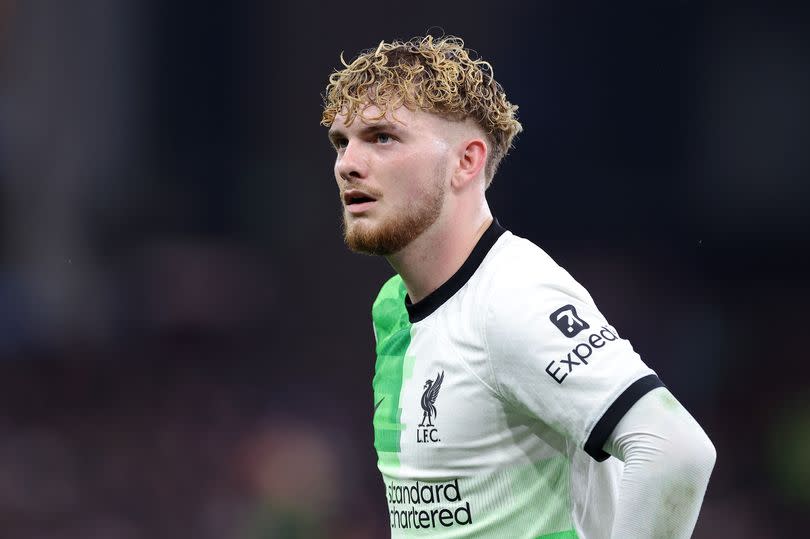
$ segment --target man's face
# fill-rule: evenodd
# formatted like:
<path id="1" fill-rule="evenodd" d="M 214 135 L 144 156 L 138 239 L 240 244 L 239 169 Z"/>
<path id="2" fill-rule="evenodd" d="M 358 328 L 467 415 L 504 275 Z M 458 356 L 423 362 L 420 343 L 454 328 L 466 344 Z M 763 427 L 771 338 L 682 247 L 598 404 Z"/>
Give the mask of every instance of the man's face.
<path id="1" fill-rule="evenodd" d="M 355 251 L 384 256 L 394 254 L 404 248 L 436 222 L 442 211 L 450 172 L 450 143 L 447 138 L 446 119 L 421 111 L 412 111 L 403 107 L 377 121 L 367 119 L 377 116 L 380 110 L 370 105 L 363 114 L 356 117 L 350 126 L 345 126 L 345 115 L 337 116 L 328 134 L 337 152 L 334 170 L 343 206 L 344 238 L 349 248 Z"/>

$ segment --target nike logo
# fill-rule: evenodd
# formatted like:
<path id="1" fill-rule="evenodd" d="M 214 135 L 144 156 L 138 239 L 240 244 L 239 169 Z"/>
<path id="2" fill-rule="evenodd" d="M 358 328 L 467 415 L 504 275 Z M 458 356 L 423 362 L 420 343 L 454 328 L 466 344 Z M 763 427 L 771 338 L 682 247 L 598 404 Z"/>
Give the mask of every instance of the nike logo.
<path id="1" fill-rule="evenodd" d="M 374 412 L 376 412 L 376 411 L 384 400 L 385 398 L 386 397 L 382 397 L 375 405 L 374 408 Z"/>

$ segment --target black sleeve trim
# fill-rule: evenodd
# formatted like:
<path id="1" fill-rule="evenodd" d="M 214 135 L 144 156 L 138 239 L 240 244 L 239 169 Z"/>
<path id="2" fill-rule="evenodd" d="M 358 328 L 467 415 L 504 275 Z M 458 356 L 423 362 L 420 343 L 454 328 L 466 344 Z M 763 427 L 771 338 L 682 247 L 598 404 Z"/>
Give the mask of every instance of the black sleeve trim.
<path id="1" fill-rule="evenodd" d="M 605 460 L 611 456 L 603 450 L 603 446 L 621 419 L 634 404 L 643 396 L 653 389 L 660 387 L 666 387 L 656 374 L 651 374 L 638 379 L 625 390 L 609 407 L 593 428 L 584 446 L 585 451 L 599 463 Z"/>

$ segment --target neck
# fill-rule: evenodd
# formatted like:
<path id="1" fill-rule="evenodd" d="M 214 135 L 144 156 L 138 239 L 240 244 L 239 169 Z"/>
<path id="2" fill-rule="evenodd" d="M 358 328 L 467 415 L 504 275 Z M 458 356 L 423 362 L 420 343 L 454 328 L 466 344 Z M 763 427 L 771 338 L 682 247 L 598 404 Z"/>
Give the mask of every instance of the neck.
<path id="1" fill-rule="evenodd" d="M 388 261 L 403 280 L 412 303 L 417 303 L 434 291 L 455 274 L 469 256 L 476 244 L 493 220 L 485 200 L 481 207 L 470 215 L 444 219 L 440 218 L 427 230 L 404 249 L 388 257 Z"/>

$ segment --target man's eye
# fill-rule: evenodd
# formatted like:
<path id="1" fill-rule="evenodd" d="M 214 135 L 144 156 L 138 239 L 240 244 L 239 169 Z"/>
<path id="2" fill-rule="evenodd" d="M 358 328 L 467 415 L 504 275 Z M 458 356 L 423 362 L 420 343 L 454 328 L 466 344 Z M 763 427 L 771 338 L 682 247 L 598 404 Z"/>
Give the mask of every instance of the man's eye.
<path id="1" fill-rule="evenodd" d="M 345 148 L 348 142 L 346 139 L 335 139 L 333 142 L 335 149 L 341 149 Z"/>
<path id="2" fill-rule="evenodd" d="M 385 144 L 386 143 L 391 142 L 392 138 L 389 134 L 385 133 L 379 133 L 377 135 L 376 134 L 377 142 Z"/>

